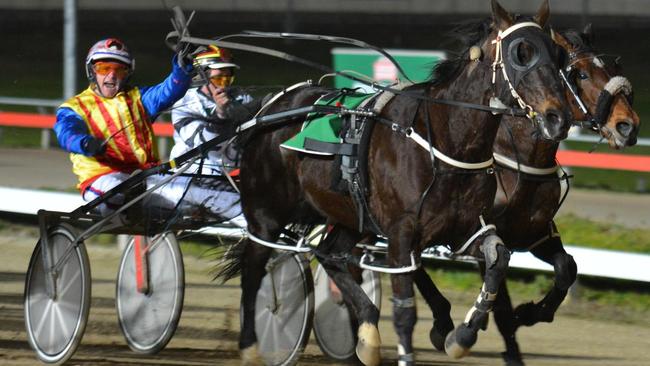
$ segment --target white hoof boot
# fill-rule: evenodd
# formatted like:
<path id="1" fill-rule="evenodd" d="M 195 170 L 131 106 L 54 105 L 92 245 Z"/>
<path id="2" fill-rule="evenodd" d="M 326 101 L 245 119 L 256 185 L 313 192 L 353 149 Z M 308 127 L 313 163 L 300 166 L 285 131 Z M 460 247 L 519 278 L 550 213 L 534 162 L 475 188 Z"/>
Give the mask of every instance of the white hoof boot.
<path id="1" fill-rule="evenodd" d="M 240 350 L 240 355 L 242 363 L 240 364 L 243 366 L 264 366 L 264 362 L 258 352 L 257 345 L 256 343 L 246 348 Z"/>
<path id="2" fill-rule="evenodd" d="M 381 341 L 377 327 L 369 323 L 362 323 L 358 329 L 358 341 L 356 349 L 356 355 L 363 364 L 367 366 L 378 366 L 381 360 L 380 349 Z"/>

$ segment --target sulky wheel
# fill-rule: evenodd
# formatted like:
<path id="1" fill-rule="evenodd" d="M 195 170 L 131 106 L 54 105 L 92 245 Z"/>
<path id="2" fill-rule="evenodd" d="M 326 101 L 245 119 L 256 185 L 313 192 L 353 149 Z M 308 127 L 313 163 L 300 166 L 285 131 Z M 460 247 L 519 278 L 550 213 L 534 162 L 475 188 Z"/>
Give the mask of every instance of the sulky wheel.
<path id="1" fill-rule="evenodd" d="M 313 289 L 313 281 L 308 261 L 303 254 L 287 253 L 282 253 L 272 258 L 267 275 L 263 279 L 256 298 L 255 315 L 255 328 L 258 341 L 258 350 L 266 365 L 294 365 L 307 343 L 310 335 L 314 304 Z"/>
<path id="2" fill-rule="evenodd" d="M 332 297 L 330 279 L 323 267 L 319 264 L 316 271 L 314 280 L 315 308 L 313 324 L 315 338 L 322 352 L 331 358 L 341 361 L 356 360 L 355 350 L 357 341 L 353 323 L 348 310 L 344 302 Z M 380 309 L 381 301 L 381 289 L 380 274 L 364 269 L 361 274 L 362 278 L 361 287 L 375 305 Z"/>
<path id="3" fill-rule="evenodd" d="M 52 265 L 55 271 L 54 280 L 56 293 L 53 297 L 48 294 L 43 256 L 42 240 L 37 244 L 32 255 L 26 275 L 24 302 L 25 321 L 29 344 L 35 351 L 39 359 L 46 363 L 63 363 L 74 354 L 82 338 L 88 318 L 91 294 L 91 279 L 89 261 L 84 244 L 74 245 L 75 238 L 72 228 L 66 225 L 59 225 L 48 231 L 48 239 Z"/>
<path id="4" fill-rule="evenodd" d="M 118 272 L 116 288 L 116 304 L 119 325 L 129 347 L 137 353 L 154 354 L 163 349 L 172 337 L 178 324 L 182 310 L 184 295 L 184 268 L 182 256 L 174 233 L 168 232 L 153 237 L 135 236 L 131 237 L 123 254 Z"/>

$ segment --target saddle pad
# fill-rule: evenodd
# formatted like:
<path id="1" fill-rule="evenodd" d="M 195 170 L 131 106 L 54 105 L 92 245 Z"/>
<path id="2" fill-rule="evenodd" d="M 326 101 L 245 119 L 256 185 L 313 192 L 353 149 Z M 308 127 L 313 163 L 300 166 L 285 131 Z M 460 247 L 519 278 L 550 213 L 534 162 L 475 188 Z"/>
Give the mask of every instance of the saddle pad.
<path id="1" fill-rule="evenodd" d="M 281 147 L 302 152 L 321 155 L 333 155 L 332 153 L 308 149 L 304 146 L 305 138 L 324 142 L 338 144 L 343 142 L 340 134 L 342 127 L 342 118 L 337 114 L 331 114 L 323 115 L 319 113 L 311 113 L 307 116 L 300 132 L 290 139 L 281 144 Z M 347 93 L 337 93 L 337 96 L 326 95 L 318 99 L 314 105 L 326 105 L 343 106 L 349 109 L 357 108 L 363 101 L 373 96 L 375 94 Z"/>

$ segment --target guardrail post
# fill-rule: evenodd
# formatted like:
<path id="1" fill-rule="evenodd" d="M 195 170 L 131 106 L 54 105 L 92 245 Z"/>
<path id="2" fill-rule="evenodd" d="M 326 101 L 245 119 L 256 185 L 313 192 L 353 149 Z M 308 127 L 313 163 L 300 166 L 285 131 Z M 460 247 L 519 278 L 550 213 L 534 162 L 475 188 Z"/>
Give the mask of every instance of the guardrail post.
<path id="1" fill-rule="evenodd" d="M 51 141 L 50 129 L 42 129 L 41 132 L 41 149 L 45 150 L 49 149 Z"/>
<path id="2" fill-rule="evenodd" d="M 42 129 L 41 132 L 41 149 L 43 150 L 48 150 L 51 144 L 51 137 L 50 130 L 48 129 Z M 38 105 L 37 110 L 40 114 L 46 114 L 46 110 L 43 106 L 39 106 Z"/>
<path id="3" fill-rule="evenodd" d="M 169 154 L 168 147 L 168 142 L 167 138 L 163 137 L 159 137 L 158 140 L 158 151 L 159 157 L 164 160 L 168 158 Z"/>
<path id="4" fill-rule="evenodd" d="M 117 237 L 117 242 L 118 250 L 121 252 L 123 252 L 126 248 L 128 244 L 129 239 L 129 235 L 123 234 L 118 234 Z"/>
<path id="5" fill-rule="evenodd" d="M 645 178 L 641 177 L 639 177 L 638 179 L 637 177 L 636 191 L 639 193 L 643 193 L 647 192 L 647 182 Z"/>

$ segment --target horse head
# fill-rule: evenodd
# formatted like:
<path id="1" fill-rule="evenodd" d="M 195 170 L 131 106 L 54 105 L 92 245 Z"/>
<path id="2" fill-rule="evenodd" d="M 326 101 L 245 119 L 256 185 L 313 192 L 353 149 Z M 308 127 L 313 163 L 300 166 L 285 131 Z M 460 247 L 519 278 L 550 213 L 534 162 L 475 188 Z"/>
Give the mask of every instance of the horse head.
<path id="1" fill-rule="evenodd" d="M 542 3 L 536 15 L 531 18 L 523 17 L 515 17 L 502 8 L 496 0 L 492 0 L 492 28 L 494 34 L 492 40 L 485 43 L 481 47 L 484 54 L 493 55 L 493 83 L 499 99 L 510 105 L 515 105 L 523 109 L 528 117 L 535 125 L 543 138 L 556 141 L 566 138 L 570 127 L 570 112 L 566 105 L 563 85 L 558 75 L 560 66 L 561 54 L 548 33 L 543 31 L 549 16 L 549 8 L 547 0 Z"/>
<path id="2" fill-rule="evenodd" d="M 562 71 L 568 84 L 567 93 L 567 100 L 571 101 L 572 111 L 575 119 L 591 122 L 591 128 L 599 132 L 603 138 L 608 139 L 610 147 L 617 149 L 636 144 L 640 121 L 638 114 L 632 109 L 632 88 L 630 82 L 621 75 L 622 71 L 618 61 L 608 62 L 593 48 L 593 35 L 590 24 L 581 32 L 570 30 L 562 33 L 554 32 L 552 37 L 556 43 L 566 50 L 568 57 Z"/>

